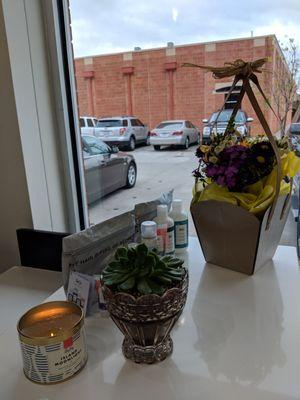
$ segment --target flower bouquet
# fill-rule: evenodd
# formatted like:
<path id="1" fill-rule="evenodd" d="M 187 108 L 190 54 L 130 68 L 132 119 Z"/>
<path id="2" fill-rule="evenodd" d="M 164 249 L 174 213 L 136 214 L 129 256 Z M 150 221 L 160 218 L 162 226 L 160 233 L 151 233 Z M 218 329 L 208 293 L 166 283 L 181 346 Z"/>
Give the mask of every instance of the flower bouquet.
<path id="1" fill-rule="evenodd" d="M 206 261 L 231 269 L 251 275 L 260 267 L 273 257 L 277 247 L 289 212 L 292 183 L 292 179 L 300 169 L 300 160 L 290 148 L 287 139 L 276 140 L 270 130 L 251 87 L 250 82 L 254 83 L 265 98 L 254 72 L 260 72 L 260 68 L 265 60 L 259 60 L 253 63 L 247 63 L 240 60 L 222 69 L 209 67 L 217 78 L 236 75 L 229 95 L 238 81 L 242 79 L 243 85 L 237 104 L 233 110 L 230 120 L 224 134 L 213 133 L 210 146 L 199 146 L 196 154 L 199 159 L 199 166 L 193 173 L 196 179 L 191 206 L 191 211 L 198 236 Z M 234 126 L 234 118 L 241 104 L 242 98 L 246 92 L 250 101 L 264 129 L 267 136 L 248 138 L 241 136 Z"/>

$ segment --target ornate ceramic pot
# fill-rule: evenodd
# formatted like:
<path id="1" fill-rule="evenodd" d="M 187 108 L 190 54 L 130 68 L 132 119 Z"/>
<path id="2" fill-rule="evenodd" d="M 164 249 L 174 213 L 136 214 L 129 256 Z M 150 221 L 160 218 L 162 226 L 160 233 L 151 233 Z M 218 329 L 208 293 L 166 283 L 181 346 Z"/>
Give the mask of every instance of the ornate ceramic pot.
<path id="1" fill-rule="evenodd" d="M 153 294 L 136 297 L 126 293 L 118 292 L 114 292 L 108 287 L 104 285 L 103 291 L 109 313 L 112 319 L 125 336 L 122 347 L 123 353 L 125 357 L 139 363 L 145 363 L 149 364 L 161 361 L 171 354 L 173 349 L 173 343 L 170 336 L 170 332 L 181 314 L 186 302 L 188 287 L 188 273 L 186 272 L 180 286 L 169 289 L 161 296 Z"/>

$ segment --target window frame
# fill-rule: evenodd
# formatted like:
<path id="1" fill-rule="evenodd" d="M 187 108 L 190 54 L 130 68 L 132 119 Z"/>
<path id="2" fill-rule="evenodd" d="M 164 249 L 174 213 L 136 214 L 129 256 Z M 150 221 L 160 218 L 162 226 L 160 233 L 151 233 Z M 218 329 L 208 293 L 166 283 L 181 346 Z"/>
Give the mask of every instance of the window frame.
<path id="1" fill-rule="evenodd" d="M 49 58 L 51 62 L 51 68 L 49 72 L 52 78 L 55 96 L 55 103 L 57 115 L 60 122 L 58 135 L 59 135 L 62 156 L 64 165 L 64 169 L 66 184 L 66 191 L 65 195 L 67 202 L 67 210 L 70 228 L 70 231 L 79 231 L 89 227 L 89 219 L 87 197 L 85 185 L 84 164 L 81 141 L 80 120 L 78 113 L 76 87 L 70 24 L 69 4 L 68 0 L 50 0 L 42 2 L 42 10 L 45 24 L 47 43 L 49 50 Z"/>

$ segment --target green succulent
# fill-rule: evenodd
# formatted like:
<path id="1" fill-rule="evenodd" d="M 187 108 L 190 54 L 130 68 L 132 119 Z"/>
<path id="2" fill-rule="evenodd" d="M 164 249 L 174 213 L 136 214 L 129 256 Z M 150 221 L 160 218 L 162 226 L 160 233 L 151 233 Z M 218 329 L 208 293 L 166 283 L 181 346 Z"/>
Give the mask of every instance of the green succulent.
<path id="1" fill-rule="evenodd" d="M 185 271 L 183 267 L 183 260 L 174 257 L 169 255 L 161 257 L 155 251 L 150 251 L 145 244 L 140 244 L 135 247 L 121 247 L 117 249 L 113 261 L 104 269 L 102 278 L 103 282 L 106 286 L 112 286 L 114 290 L 136 294 L 156 294 L 161 295 L 169 287 L 175 286 L 178 282 L 182 281 Z"/>

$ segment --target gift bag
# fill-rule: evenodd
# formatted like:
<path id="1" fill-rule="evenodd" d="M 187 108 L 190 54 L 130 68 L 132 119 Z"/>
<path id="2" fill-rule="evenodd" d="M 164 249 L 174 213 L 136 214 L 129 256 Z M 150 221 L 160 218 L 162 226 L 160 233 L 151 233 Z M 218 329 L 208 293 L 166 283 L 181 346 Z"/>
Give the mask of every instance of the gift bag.
<path id="1" fill-rule="evenodd" d="M 192 201 L 190 209 L 201 247 L 206 261 L 210 263 L 250 275 L 273 257 L 281 237 L 289 211 L 292 185 L 289 186 L 289 190 L 282 193 L 281 189 L 282 179 L 281 158 L 273 136 L 253 91 L 252 86 L 256 87 L 265 100 L 269 104 L 260 86 L 255 72 L 261 72 L 260 69 L 266 60 L 262 59 L 248 64 L 239 59 L 228 67 L 220 68 L 209 67 L 208 69 L 213 72 L 216 78 L 234 76 L 234 80 L 227 97 L 232 93 L 238 82 L 242 81 L 242 87 L 231 117 L 232 121 L 240 108 L 243 97 L 246 93 L 271 145 L 276 159 L 276 171 L 274 181 L 275 194 L 268 208 L 256 214 L 229 202 L 213 200 L 197 201 Z M 227 134 L 229 123 L 224 135 Z"/>

